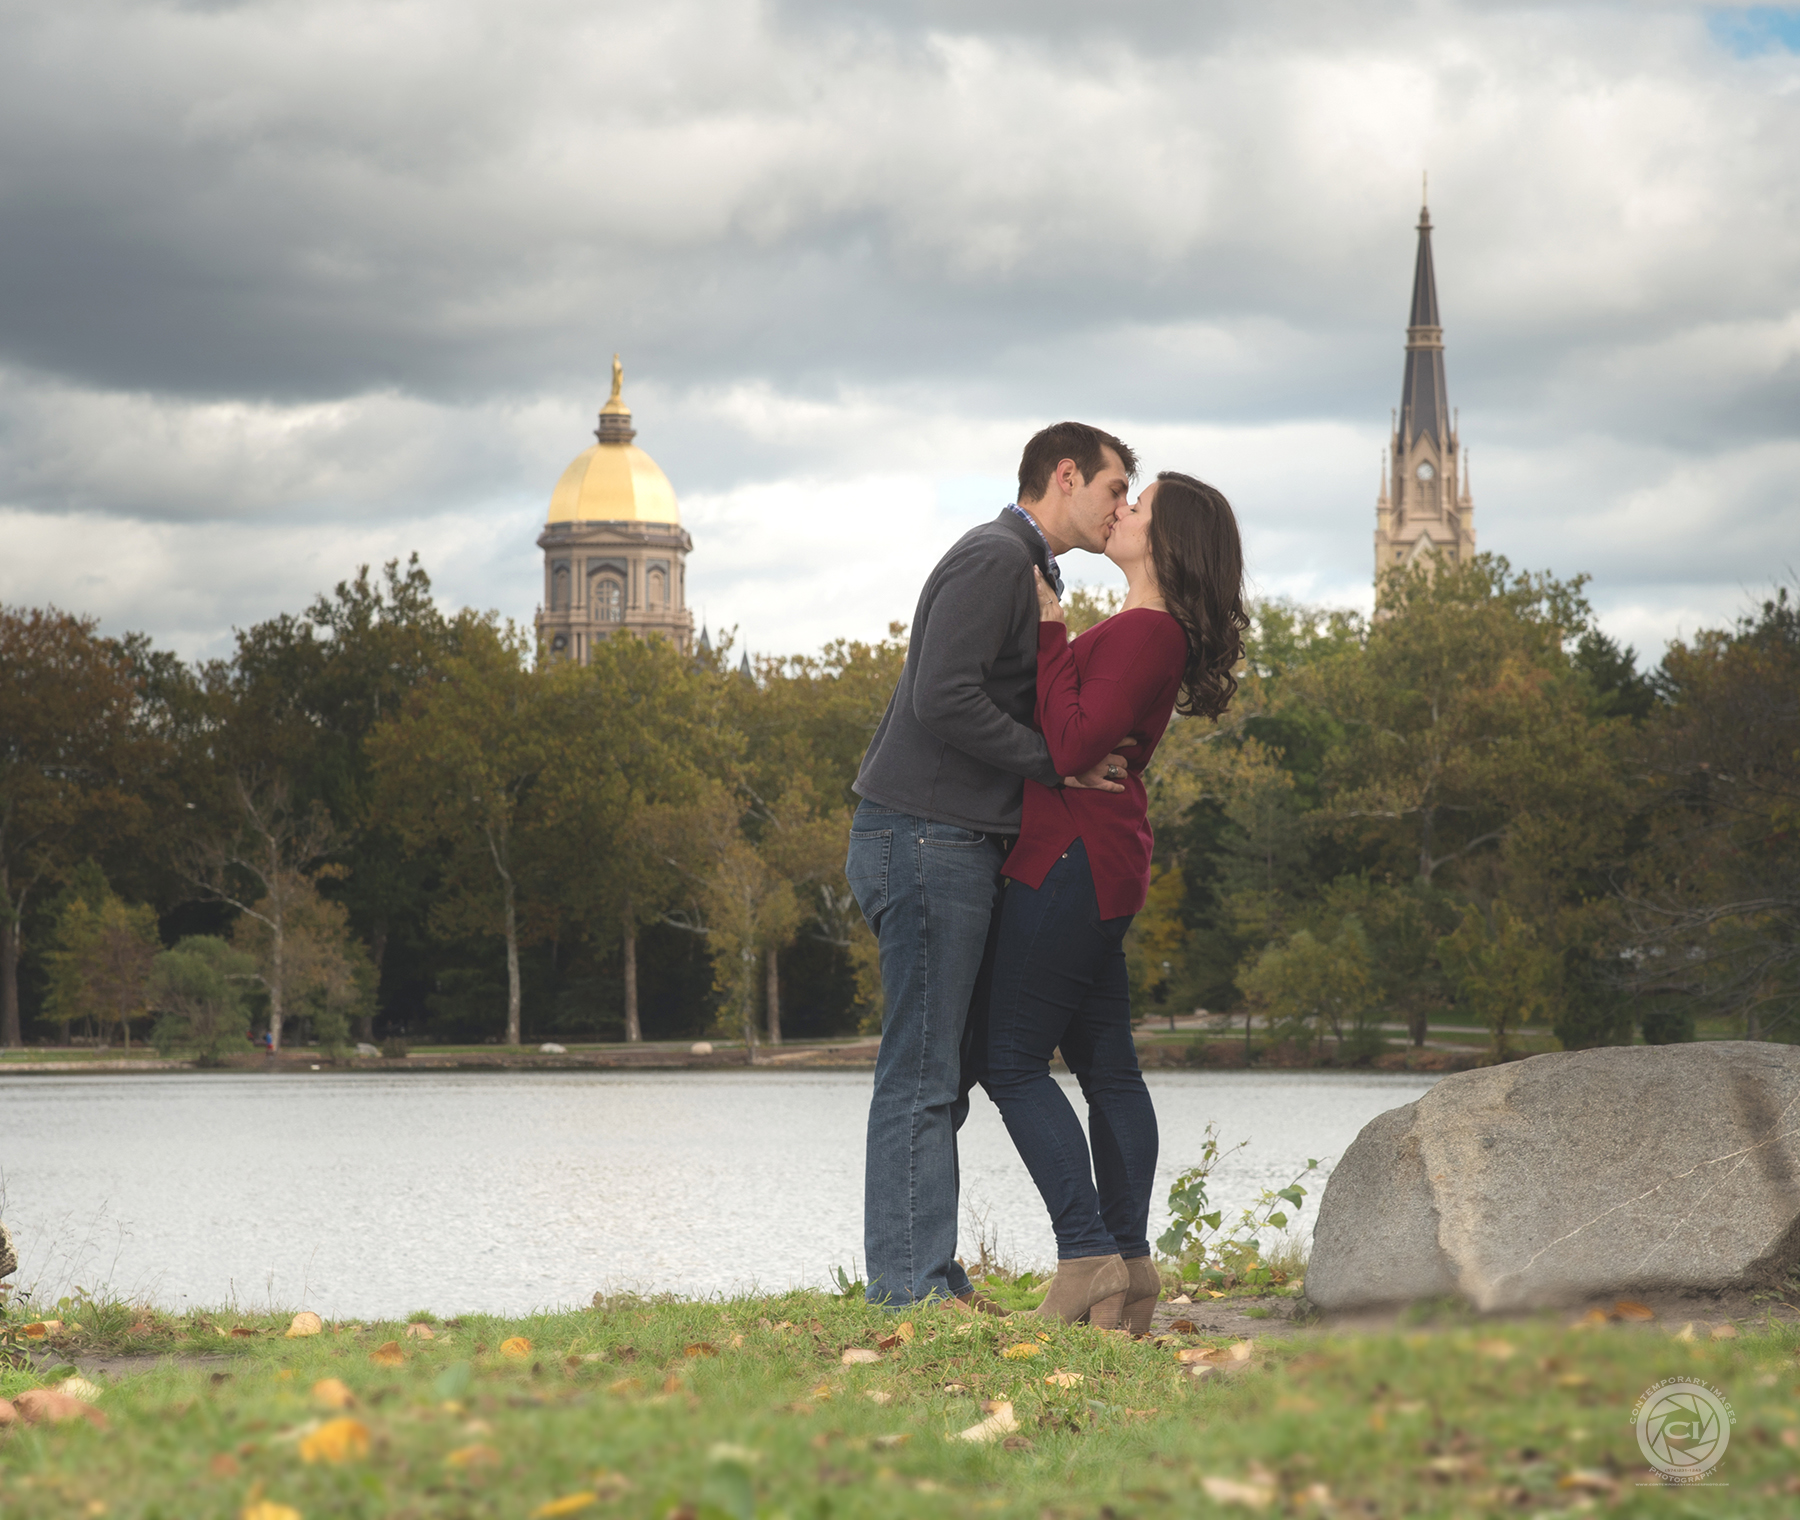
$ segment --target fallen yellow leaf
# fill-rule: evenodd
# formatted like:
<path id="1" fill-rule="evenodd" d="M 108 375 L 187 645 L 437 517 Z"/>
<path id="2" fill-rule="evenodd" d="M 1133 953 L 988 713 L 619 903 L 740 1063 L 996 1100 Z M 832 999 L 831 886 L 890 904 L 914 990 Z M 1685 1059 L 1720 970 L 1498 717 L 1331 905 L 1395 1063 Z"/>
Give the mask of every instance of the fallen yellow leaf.
<path id="1" fill-rule="evenodd" d="M 435 1339 L 435 1333 L 430 1325 L 420 1322 L 415 1322 L 407 1325 L 405 1332 L 407 1338 L 426 1340 Z"/>
<path id="2" fill-rule="evenodd" d="M 627 1377 L 616 1381 L 608 1385 L 607 1392 L 616 1395 L 625 1395 L 641 1391 L 642 1383 L 638 1378 Z"/>
<path id="3" fill-rule="evenodd" d="M 822 1382 L 808 1393 L 807 1397 L 819 1401 L 829 1400 L 832 1396 L 832 1390 L 829 1384 Z"/>
<path id="4" fill-rule="evenodd" d="M 285 1333 L 287 1338 L 300 1338 L 320 1334 L 324 1326 L 319 1315 L 311 1311 L 301 1311 L 293 1316 L 288 1329 Z"/>
<path id="5" fill-rule="evenodd" d="M 239 1520 L 302 1520 L 301 1512 L 290 1506 L 266 1500 L 261 1500 L 247 1505 L 241 1510 Z"/>
<path id="6" fill-rule="evenodd" d="M 1077 1373 L 1058 1369 L 1044 1377 L 1043 1381 L 1048 1385 L 1063 1389 L 1073 1388 L 1081 1384 L 1084 1380 L 1084 1375 Z"/>
<path id="7" fill-rule="evenodd" d="M 491 1445 L 475 1444 L 451 1450 L 444 1458 L 446 1465 L 459 1469 L 495 1465 L 501 1461 L 501 1453 Z"/>
<path id="8" fill-rule="evenodd" d="M 353 1406 L 356 1401 L 353 1392 L 338 1378 L 326 1378 L 314 1383 L 311 1392 L 315 1403 L 332 1410 L 342 1410 Z"/>
<path id="9" fill-rule="evenodd" d="M 591 1491 L 582 1491 L 551 1500 L 531 1511 L 532 1520 L 552 1520 L 556 1517 L 573 1514 L 591 1507 L 599 1502 L 597 1494 Z"/>
<path id="10" fill-rule="evenodd" d="M 1607 1311 L 1597 1308 L 1588 1311 L 1576 1321 L 1571 1328 L 1585 1328 L 1603 1326 L 1610 1320 Z"/>
<path id="11" fill-rule="evenodd" d="M 1000 1354 L 1005 1359 L 1014 1360 L 1035 1357 L 1039 1352 L 1039 1347 L 1032 1343 L 1021 1342 L 1005 1348 Z"/>
<path id="12" fill-rule="evenodd" d="M 840 1358 L 841 1364 L 850 1365 L 878 1363 L 881 1359 L 880 1352 L 864 1348 L 852 1347 L 843 1351 Z"/>
<path id="13" fill-rule="evenodd" d="M 988 1415 L 978 1423 L 957 1433 L 956 1439 L 973 1442 L 988 1442 L 1017 1431 L 1019 1427 L 1011 1402 L 1001 1402 L 996 1404 Z"/>
<path id="14" fill-rule="evenodd" d="M 684 1349 L 684 1355 L 689 1358 L 717 1357 L 717 1347 L 711 1343 L 700 1342 L 686 1345 Z"/>
<path id="15" fill-rule="evenodd" d="M 1712 1339 L 1731 1339 L 1738 1338 L 1738 1332 L 1735 1325 L 1727 1322 L 1714 1325 L 1710 1333 Z"/>
<path id="16" fill-rule="evenodd" d="M 523 1360 L 531 1354 L 532 1342 L 524 1337 L 515 1336 L 502 1341 L 499 1349 L 502 1356 L 512 1359 Z"/>
<path id="17" fill-rule="evenodd" d="M 309 1463 L 320 1462 L 339 1463 L 368 1455 L 371 1436 L 366 1425 L 356 1419 L 345 1417 L 326 1422 L 303 1438 L 298 1447 L 302 1459 Z"/>
<path id="18" fill-rule="evenodd" d="M 1497 1338 L 1476 1342 L 1474 1348 L 1478 1353 L 1493 1360 L 1502 1361 L 1510 1359 L 1515 1353 L 1516 1349 L 1512 1343 Z"/>
<path id="19" fill-rule="evenodd" d="M 391 1340 L 382 1344 L 370 1353 L 370 1360 L 378 1365 L 387 1366 L 399 1366 L 404 1364 L 405 1356 L 397 1340 Z"/>
<path id="20" fill-rule="evenodd" d="M 1653 1320 L 1656 1316 L 1654 1310 L 1640 1302 L 1621 1299 L 1614 1304 L 1613 1313 L 1623 1320 L 1644 1321 Z"/>
<path id="21" fill-rule="evenodd" d="M 1575 1469 L 1557 1479 L 1558 1488 L 1569 1490 L 1579 1490 L 1590 1493 L 1611 1495 L 1617 1491 L 1617 1483 L 1606 1473 L 1594 1470 Z"/>
<path id="22" fill-rule="evenodd" d="M 46 1338 L 62 1331 L 63 1323 L 59 1319 L 29 1323 L 22 1327 L 22 1333 L 29 1339 L 37 1339 Z"/>
<path id="23" fill-rule="evenodd" d="M 1694 1322 L 1686 1322 L 1679 1331 L 1675 1332 L 1673 1338 L 1679 1341 L 1692 1342 L 1696 1340 L 1695 1327 Z"/>
<path id="24" fill-rule="evenodd" d="M 1202 1478 L 1202 1486 L 1209 1498 L 1220 1505 L 1237 1505 L 1259 1512 L 1268 1508 L 1276 1497 L 1274 1485 L 1257 1482 L 1245 1482 L 1228 1478 L 1207 1476 Z"/>

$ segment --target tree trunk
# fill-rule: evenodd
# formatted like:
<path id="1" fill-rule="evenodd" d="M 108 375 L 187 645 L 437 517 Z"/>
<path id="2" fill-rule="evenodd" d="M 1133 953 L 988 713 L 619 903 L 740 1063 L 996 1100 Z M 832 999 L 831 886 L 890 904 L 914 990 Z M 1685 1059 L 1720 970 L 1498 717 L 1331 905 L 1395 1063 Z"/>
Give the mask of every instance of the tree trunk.
<path id="1" fill-rule="evenodd" d="M 18 1048 L 22 1043 L 21 1034 L 18 983 L 18 967 L 20 954 L 22 914 L 0 928 L 0 1044 L 8 1048 Z"/>
<path id="2" fill-rule="evenodd" d="M 778 1046 L 782 1043 L 778 963 L 778 952 L 772 945 L 767 951 L 766 959 L 767 967 L 766 987 L 768 1043 L 772 1046 Z"/>
<path id="3" fill-rule="evenodd" d="M 280 1052 L 282 1044 L 284 1009 L 284 940 L 279 900 L 275 898 L 275 916 L 271 926 L 271 975 L 268 988 L 270 999 L 270 1055 Z"/>
<path id="4" fill-rule="evenodd" d="M 370 950 L 375 974 L 375 989 L 378 1002 L 388 931 L 385 921 L 377 921 L 372 930 Z M 360 1019 L 359 1037 L 363 1042 L 374 1043 L 373 1023 L 374 1010 L 366 1008 Z"/>
<path id="5" fill-rule="evenodd" d="M 508 980 L 508 1005 L 506 1043 L 512 1046 L 519 1046 L 521 1037 L 521 989 L 514 887 L 509 875 L 503 878 L 504 898 L 504 920 L 507 956 Z"/>
<path id="6" fill-rule="evenodd" d="M 637 943 L 635 918 L 633 908 L 628 903 L 623 922 L 623 938 L 622 942 L 623 962 L 625 1039 L 629 1042 L 640 1042 L 642 1038 L 638 1004 Z"/>
<path id="7" fill-rule="evenodd" d="M 1422 1007 L 1414 1010 L 1410 1018 L 1410 1032 L 1414 1048 L 1422 1048 L 1428 1031 L 1428 1023 L 1426 1011 Z"/>
<path id="8" fill-rule="evenodd" d="M 752 950 L 746 948 L 741 951 L 740 990 L 740 1021 L 746 1048 L 746 1064 L 756 1065 L 757 1034 L 754 1019 L 754 955 Z"/>

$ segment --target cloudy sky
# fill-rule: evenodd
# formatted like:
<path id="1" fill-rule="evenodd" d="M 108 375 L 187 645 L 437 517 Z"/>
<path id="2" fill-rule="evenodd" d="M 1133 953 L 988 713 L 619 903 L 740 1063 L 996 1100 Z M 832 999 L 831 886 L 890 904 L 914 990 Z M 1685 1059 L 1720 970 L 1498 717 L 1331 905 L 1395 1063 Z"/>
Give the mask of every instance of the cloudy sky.
<path id="1" fill-rule="evenodd" d="M 1137 445 L 1147 466 L 1199 472 L 1238 504 L 1260 593 L 1367 605 L 1376 478 L 1399 385 L 1421 171 L 1429 169 L 1450 390 L 1471 460 L 1480 544 L 1528 567 L 1587 574 L 1607 627 L 1651 654 L 1673 635 L 1729 619 L 1800 560 L 1800 8 L 1631 3 L 961 0 L 657 0 L 0 0 L 0 600 L 68 606 L 199 656 L 368 563 L 419 552 L 444 598 L 531 618 L 542 587 L 535 537 L 559 471 L 587 442 L 618 349 L 643 445 L 671 476 L 696 543 L 688 578 L 695 609 L 762 652 L 800 651 L 909 617 L 918 582 L 945 543 L 1004 502 L 1023 438 L 1062 415 L 1103 423 Z M 1075 579 L 1107 583 L 1106 565 L 1074 557 Z"/>

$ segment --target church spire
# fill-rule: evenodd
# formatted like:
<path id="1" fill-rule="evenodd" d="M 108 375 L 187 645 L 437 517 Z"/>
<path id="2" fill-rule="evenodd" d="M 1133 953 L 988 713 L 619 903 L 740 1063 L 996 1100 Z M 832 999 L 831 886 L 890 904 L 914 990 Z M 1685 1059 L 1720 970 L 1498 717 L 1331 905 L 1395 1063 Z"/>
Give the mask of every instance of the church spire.
<path id="1" fill-rule="evenodd" d="M 1403 447 L 1407 447 L 1422 436 L 1429 436 L 1447 444 L 1450 432 L 1442 337 L 1431 245 L 1431 226 L 1428 207 L 1421 206 L 1412 300 L 1408 331 L 1399 430 Z"/>

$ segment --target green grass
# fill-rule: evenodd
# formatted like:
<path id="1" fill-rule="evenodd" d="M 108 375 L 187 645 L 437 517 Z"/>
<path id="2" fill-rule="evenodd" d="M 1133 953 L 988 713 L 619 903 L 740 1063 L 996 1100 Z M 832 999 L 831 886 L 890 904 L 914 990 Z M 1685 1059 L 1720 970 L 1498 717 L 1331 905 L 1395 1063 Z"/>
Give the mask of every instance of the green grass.
<path id="1" fill-rule="evenodd" d="M 669 1517 L 959 1515 L 1127 1517 L 1218 1513 L 1203 1480 L 1223 1478 L 1276 1490 L 1274 1513 L 1465 1515 L 1557 1513 L 1597 1501 L 1610 1515 L 1791 1515 L 1800 1396 L 1793 1334 L 1773 1324 L 1730 1341 L 1675 1342 L 1661 1328 L 1569 1330 L 1559 1322 L 1457 1323 L 1361 1337 L 1319 1335 L 1260 1343 L 1244 1368 L 1194 1380 L 1175 1357 L 1206 1338 L 1137 1343 L 1074 1326 L 1038 1335 L 1036 1321 L 971 1319 L 943 1309 L 897 1318 L 815 1293 L 717 1303 L 621 1301 L 599 1310 L 502 1320 L 475 1316 L 438 1322 L 434 1341 L 406 1340 L 401 1323 L 333 1326 L 311 1339 L 283 1339 L 286 1321 L 209 1315 L 131 1327 L 125 1313 L 93 1311 L 61 1348 L 230 1353 L 230 1364 L 130 1375 L 99 1397 L 110 1428 L 16 1426 L 0 1435 L 0 1512 L 8 1516 L 236 1516 L 259 1499 L 308 1516 L 525 1516 L 555 1499 L 589 1495 L 584 1514 Z M 1719 1386 L 1739 1420 L 1713 1490 L 1649 1488 L 1628 1418 L 1649 1383 L 1682 1374 Z M 369 1452 L 340 1463 L 303 1460 L 301 1446 L 311 1422 L 345 1417 L 367 1427 Z M 980 1399 L 1009 1399 L 1021 1428 L 1006 1441 L 977 1445 L 953 1437 L 982 1418 Z M 915 1332 L 869 1365 L 842 1365 L 846 1346 L 870 1347 L 908 1322 Z M 315 1404 L 314 1383 L 339 1378 L 358 1401 L 340 1415 Z M 0 1393 L 15 1394 L 39 1379 L 17 1368 L 0 1374 Z M 397 1339 L 405 1362 L 382 1366 L 370 1353 Z M 501 1353 L 513 1335 L 532 1342 L 523 1360 Z M 1057 1369 L 1082 1375 L 1066 1390 L 1044 1382 Z M 1033 1344 L 1036 1355 L 1008 1360 L 1005 1348 Z"/>

